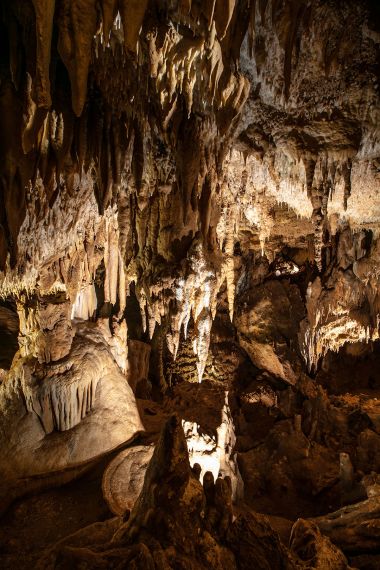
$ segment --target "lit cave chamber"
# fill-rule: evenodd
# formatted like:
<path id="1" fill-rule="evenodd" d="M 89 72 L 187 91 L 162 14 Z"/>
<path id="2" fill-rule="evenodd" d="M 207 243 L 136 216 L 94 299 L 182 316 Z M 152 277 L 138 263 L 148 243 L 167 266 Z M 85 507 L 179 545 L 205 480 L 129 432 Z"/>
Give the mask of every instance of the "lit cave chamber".
<path id="1" fill-rule="evenodd" d="M 380 0 L 0 0 L 0 566 L 2 570 L 345 570 L 379 570 L 380 561 Z"/>

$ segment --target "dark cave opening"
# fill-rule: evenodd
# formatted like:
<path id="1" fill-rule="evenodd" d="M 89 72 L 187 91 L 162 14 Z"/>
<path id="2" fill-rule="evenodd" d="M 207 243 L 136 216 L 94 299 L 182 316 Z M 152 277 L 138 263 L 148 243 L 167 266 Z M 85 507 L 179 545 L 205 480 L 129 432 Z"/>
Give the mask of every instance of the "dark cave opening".
<path id="1" fill-rule="evenodd" d="M 15 304 L 10 301 L 2 301 L 0 304 L 0 368 L 4 370 L 9 370 L 11 366 L 13 358 L 19 347 L 18 344 L 19 320 Z"/>

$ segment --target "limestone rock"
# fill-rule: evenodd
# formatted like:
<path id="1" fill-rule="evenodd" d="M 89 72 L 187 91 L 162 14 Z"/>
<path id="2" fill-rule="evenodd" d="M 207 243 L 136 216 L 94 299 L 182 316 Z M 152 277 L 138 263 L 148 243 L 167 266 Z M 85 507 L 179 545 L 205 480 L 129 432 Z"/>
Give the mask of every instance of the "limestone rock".
<path id="1" fill-rule="evenodd" d="M 263 564 L 263 568 L 275 567 L 298 568 L 297 564 L 263 516 L 240 517 L 233 523 L 231 504 L 231 489 L 228 479 L 218 478 L 215 483 L 212 474 L 208 474 L 204 488 L 195 477 L 190 468 L 184 434 L 179 419 L 173 416 L 165 425 L 148 467 L 141 493 L 133 508 L 128 521 L 111 521 L 85 529 L 65 539 L 44 554 L 36 567 L 40 569 L 56 568 L 61 563 L 74 565 L 85 564 L 91 567 L 123 562 L 134 564 L 136 568 L 176 567 L 180 564 L 185 567 L 212 568 L 237 568 L 236 555 L 242 557 L 238 567 L 248 568 L 253 560 Z M 245 548 L 240 552 L 240 545 L 243 535 Z"/>
<path id="2" fill-rule="evenodd" d="M 240 300 L 239 308 L 234 321 L 240 337 L 240 343 L 249 355 L 252 361 L 257 367 L 283 379 L 292 384 L 296 377 L 290 362 L 295 359 L 288 347 L 290 343 L 295 341 L 297 334 L 297 320 L 302 318 L 303 309 L 297 290 L 290 285 L 276 281 L 266 281 L 265 283 L 248 291 Z M 283 338 L 287 339 L 287 345 L 283 345 Z"/>
<path id="3" fill-rule="evenodd" d="M 370 553 L 377 548 L 379 529 L 379 497 L 375 495 L 362 502 L 344 507 L 338 511 L 329 514 L 324 517 L 318 517 L 314 521 L 318 526 L 322 533 L 328 536 L 334 544 L 338 545 L 344 552 L 349 553 L 366 552 Z"/>
<path id="4" fill-rule="evenodd" d="M 15 367 L 0 388 L 2 393 L 2 454 L 1 468 L 3 480 L 14 480 L 61 470 L 87 462 L 130 440 L 143 429 L 132 391 L 115 361 L 103 336 L 95 329 L 84 328 L 75 336 L 72 350 L 67 357 L 53 366 L 41 367 L 34 360 L 19 358 Z"/>
<path id="5" fill-rule="evenodd" d="M 290 548 L 299 558 L 311 567 L 316 569 L 340 569 L 344 570 L 349 568 L 347 560 L 343 554 L 327 537 L 323 536 L 316 525 L 313 523 L 299 518 L 293 527 L 290 542 Z"/>
<path id="6" fill-rule="evenodd" d="M 102 488 L 104 497 L 111 511 L 116 515 L 123 516 L 126 511 L 131 511 L 141 491 L 143 485 L 146 469 L 154 450 L 154 446 L 135 446 L 127 449 L 117 455 L 107 467 L 103 475 Z"/>

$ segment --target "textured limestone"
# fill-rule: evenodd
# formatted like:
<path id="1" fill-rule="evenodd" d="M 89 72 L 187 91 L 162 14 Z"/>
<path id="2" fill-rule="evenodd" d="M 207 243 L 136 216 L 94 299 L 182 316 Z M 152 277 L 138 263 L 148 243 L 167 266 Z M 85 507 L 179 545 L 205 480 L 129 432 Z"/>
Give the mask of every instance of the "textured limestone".
<path id="1" fill-rule="evenodd" d="M 104 497 L 112 512 L 116 515 L 123 516 L 125 512 L 132 509 L 142 489 L 146 470 L 154 450 L 154 446 L 138 446 L 129 448 L 118 454 L 116 458 L 109 464 L 103 475 L 102 488 Z"/>
<path id="2" fill-rule="evenodd" d="M 358 549 L 363 553 L 367 552 L 370 553 L 377 548 L 379 528 L 379 495 L 370 496 L 367 500 L 345 507 L 338 511 L 333 513 L 329 513 L 326 517 L 320 517 L 314 520 L 321 531 L 325 534 L 337 545 L 349 553 L 355 553 Z"/>
<path id="3" fill-rule="evenodd" d="M 62 470 L 91 460 L 131 439 L 142 428 L 134 396 L 155 399 L 147 416 L 161 406 L 166 414 L 176 408 L 184 421 L 192 465 L 208 458 L 215 478 L 220 470 L 232 480 L 206 478 L 205 490 L 190 474 L 182 436 L 174 425 L 165 432 L 181 450 L 183 466 L 162 442 L 132 517 L 140 543 L 126 531 L 129 545 L 119 543 L 127 564 L 174 565 L 196 554 L 201 565 L 267 564 L 257 536 L 262 533 L 275 560 L 291 561 L 266 524 L 254 515 L 239 520 L 227 540 L 231 519 L 229 484 L 235 494 L 238 477 L 236 449 L 245 485 L 245 500 L 267 510 L 266 497 L 294 514 L 303 501 L 336 510 L 345 497 L 340 492 L 339 457 L 351 457 L 352 473 L 346 495 L 354 492 L 363 474 L 378 468 L 379 424 L 374 366 L 380 326 L 380 179 L 379 13 L 375 2 L 212 0 L 142 0 L 16 0 L 1 7 L 0 16 L 0 297 L 8 309 L 5 330 L 18 337 L 18 352 L 10 354 L 0 374 L 1 469 L 7 481 Z M 308 534 L 304 564 L 346 563 L 312 525 L 300 523 L 294 539 L 298 550 L 300 533 Z M 346 357 L 349 351 L 367 372 L 359 382 L 367 401 L 342 389 L 355 391 Z M 113 554 L 66 552 L 68 567 L 80 560 L 109 567 Z M 178 490 L 191 515 L 169 493 L 173 473 L 179 476 Z M 163 532 L 158 554 L 141 529 Z M 185 525 L 169 537 L 165 524 L 177 526 L 181 514 Z M 190 552 L 172 552 L 184 538 L 190 543 Z M 157 488 L 160 473 L 168 477 L 163 489 Z M 201 515 L 205 499 L 207 505 L 207 524 Z M 167 472 L 159 455 L 170 458 Z M 243 555 L 235 545 L 240 533 Z"/>
<path id="4" fill-rule="evenodd" d="M 343 554 L 326 536 L 322 535 L 317 526 L 311 522 L 299 518 L 292 529 L 290 540 L 290 546 L 293 552 L 295 552 L 306 565 L 311 564 L 313 568 L 322 570 L 323 569 L 339 569 L 344 570 L 349 568 L 347 560 Z"/>
<path id="5" fill-rule="evenodd" d="M 178 418 L 172 417 L 166 423 L 147 470 L 142 490 L 127 522 L 117 518 L 114 525 L 107 522 L 94 535 L 94 529 L 90 527 L 79 533 L 65 539 L 43 555 L 38 564 L 38 568 L 55 568 L 62 559 L 74 565 L 86 564 L 94 567 L 114 561 L 132 563 L 138 568 L 175 567 L 179 564 L 190 568 L 196 564 L 198 568 L 237 568 L 236 558 L 244 534 L 244 547 L 241 551 L 239 567 L 247 568 L 249 564 L 266 560 L 262 568 L 269 568 L 284 561 L 285 567 L 294 568 L 299 567 L 296 560 L 283 545 L 264 517 L 256 516 L 241 516 L 233 523 L 231 505 L 231 491 L 228 479 L 219 478 L 214 482 L 212 475 L 207 485 L 202 486 L 191 471 L 184 435 Z"/>
<path id="6" fill-rule="evenodd" d="M 13 369 L 1 386 L 2 459 L 1 466 L 3 481 L 11 483 L 20 478 L 57 471 L 78 465 L 95 458 L 131 439 L 143 428 L 132 391 L 124 375 L 117 365 L 106 340 L 96 328 L 88 328 L 77 331 L 70 354 L 53 365 L 41 365 L 33 358 L 18 358 Z"/>

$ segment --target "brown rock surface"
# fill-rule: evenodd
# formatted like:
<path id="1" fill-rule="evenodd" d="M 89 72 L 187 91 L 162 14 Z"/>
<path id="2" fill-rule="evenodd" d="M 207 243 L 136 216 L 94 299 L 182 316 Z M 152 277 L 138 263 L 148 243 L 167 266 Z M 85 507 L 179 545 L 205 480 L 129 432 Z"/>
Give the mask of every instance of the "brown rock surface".
<path id="1" fill-rule="evenodd" d="M 146 470 L 154 450 L 153 446 L 136 446 L 125 450 L 117 455 L 107 467 L 104 473 L 102 484 L 103 495 L 110 509 L 115 515 L 122 516 L 128 511 L 131 511 L 141 491 L 143 484 Z"/>
<path id="2" fill-rule="evenodd" d="M 230 568 L 239 567 L 372 567 L 380 544 L 376 529 L 376 478 L 380 469 L 380 237 L 380 11 L 374 0 L 169 0 L 14 0 L 0 5 L 0 448 L 1 507 L 9 507 L 9 538 L 3 566 L 22 569 L 36 563 L 38 544 L 46 548 L 76 531 L 80 532 L 52 552 L 49 564 L 58 567 Z M 79 511 L 62 508 L 58 526 L 46 503 L 60 501 L 49 487 L 57 485 L 76 493 L 83 478 L 109 463 L 111 451 L 116 453 L 104 477 L 109 505 L 118 515 L 133 507 L 130 520 L 102 521 L 106 511 L 90 510 L 81 531 Z M 21 513 L 34 503 L 62 532 L 40 541 L 21 521 Z M 277 523 L 285 536 L 295 519 L 292 552 L 281 544 L 270 526 Z M 138 501 L 144 470 L 135 452 L 156 445 Z M 308 519 L 322 521 L 332 545 Z M 102 476 L 98 472 L 92 492 L 99 497 Z M 35 503 L 23 493 L 41 493 Z M 346 563 L 336 544 L 350 557 Z M 342 515 L 338 533 L 336 512 Z"/>

